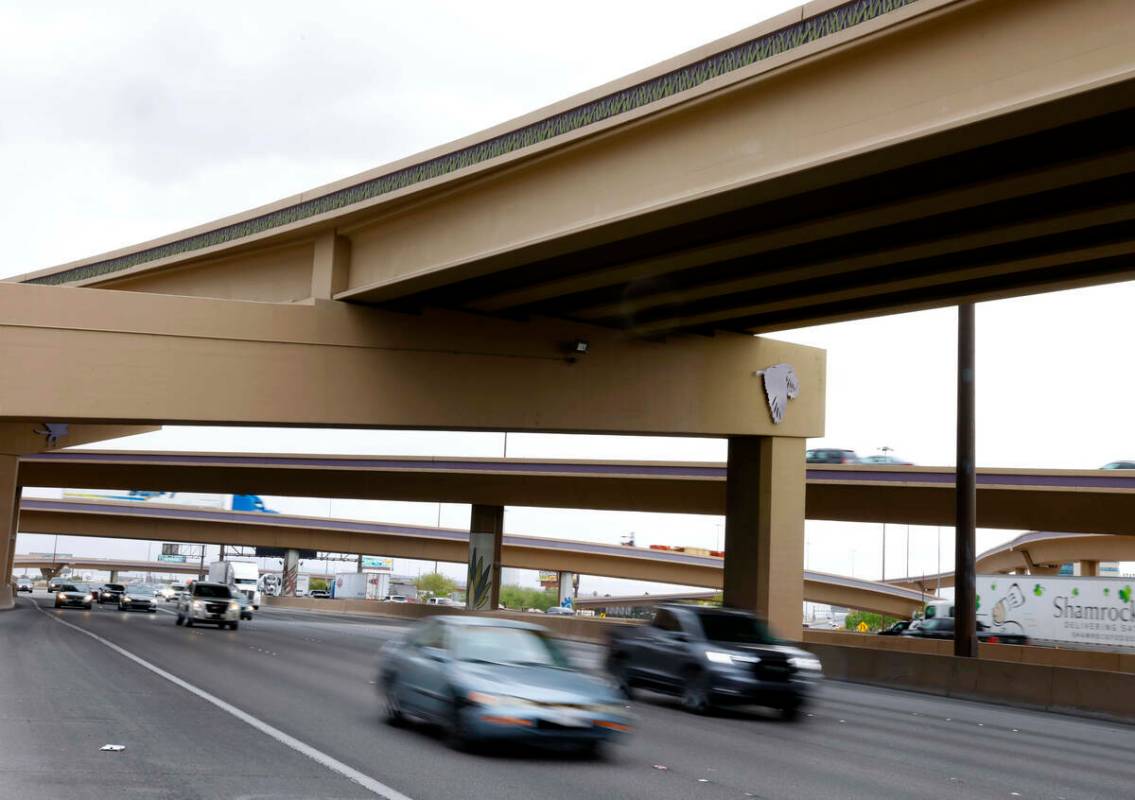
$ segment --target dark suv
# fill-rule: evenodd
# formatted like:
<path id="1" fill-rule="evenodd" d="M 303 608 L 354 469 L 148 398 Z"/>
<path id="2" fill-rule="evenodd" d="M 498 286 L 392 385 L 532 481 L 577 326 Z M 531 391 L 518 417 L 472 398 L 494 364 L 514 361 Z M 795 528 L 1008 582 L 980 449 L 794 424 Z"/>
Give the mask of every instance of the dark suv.
<path id="1" fill-rule="evenodd" d="M 97 598 L 100 605 L 109 602 L 119 603 L 121 598 L 126 592 L 126 585 L 117 583 L 106 583 L 98 591 Z"/>
<path id="2" fill-rule="evenodd" d="M 811 449 L 806 451 L 806 462 L 812 464 L 856 464 L 861 463 L 858 455 L 853 450 L 839 449 L 824 448 L 820 449 Z"/>
<path id="3" fill-rule="evenodd" d="M 807 698 L 811 686 L 822 676 L 820 662 L 814 655 L 773 639 L 763 621 L 748 612 L 704 606 L 672 604 L 659 606 L 651 624 L 613 631 L 607 658 L 606 667 L 627 696 L 638 686 L 679 696 L 687 710 L 703 713 L 718 705 L 754 704 L 777 708 L 785 719 L 794 717 Z"/>

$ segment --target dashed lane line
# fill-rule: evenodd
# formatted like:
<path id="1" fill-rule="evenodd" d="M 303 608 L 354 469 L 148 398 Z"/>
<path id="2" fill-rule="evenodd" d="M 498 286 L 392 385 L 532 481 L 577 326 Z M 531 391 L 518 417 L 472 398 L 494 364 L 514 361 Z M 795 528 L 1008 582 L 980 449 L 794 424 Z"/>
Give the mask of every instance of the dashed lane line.
<path id="1" fill-rule="evenodd" d="M 333 757 L 301 741 L 194 685 L 168 672 L 106 639 L 72 623 L 50 614 L 33 601 L 32 605 L 42 614 L 58 623 L 89 637 L 158 676 L 184 689 L 288 747 L 346 778 L 386 800 L 412 800 L 407 796 L 337 760 Z"/>

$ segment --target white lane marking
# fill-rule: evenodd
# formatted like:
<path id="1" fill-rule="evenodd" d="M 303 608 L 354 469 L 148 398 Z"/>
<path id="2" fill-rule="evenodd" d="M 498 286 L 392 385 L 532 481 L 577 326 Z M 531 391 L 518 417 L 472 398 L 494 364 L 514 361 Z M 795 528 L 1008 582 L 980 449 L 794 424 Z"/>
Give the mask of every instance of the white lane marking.
<path id="1" fill-rule="evenodd" d="M 46 612 L 33 601 L 35 608 L 49 618 L 61 624 L 93 639 L 162 678 L 186 690 L 294 750 L 387 800 L 412 800 L 409 797 L 364 774 L 236 707 L 145 660 L 131 652 L 94 633 Z"/>

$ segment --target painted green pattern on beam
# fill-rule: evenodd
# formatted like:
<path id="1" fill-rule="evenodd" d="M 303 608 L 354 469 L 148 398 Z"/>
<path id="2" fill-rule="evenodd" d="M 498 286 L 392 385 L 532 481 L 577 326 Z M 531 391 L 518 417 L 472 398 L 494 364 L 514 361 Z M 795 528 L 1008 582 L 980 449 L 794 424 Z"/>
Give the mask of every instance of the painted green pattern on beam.
<path id="1" fill-rule="evenodd" d="M 692 89 L 707 81 L 847 29 L 913 3 L 918 0 L 854 0 L 823 13 L 756 38 L 673 71 L 523 127 L 470 146 L 282 209 L 158 246 L 28 280 L 31 284 L 62 284 L 99 277 L 145 263 L 222 244 L 359 203 L 529 147 Z"/>

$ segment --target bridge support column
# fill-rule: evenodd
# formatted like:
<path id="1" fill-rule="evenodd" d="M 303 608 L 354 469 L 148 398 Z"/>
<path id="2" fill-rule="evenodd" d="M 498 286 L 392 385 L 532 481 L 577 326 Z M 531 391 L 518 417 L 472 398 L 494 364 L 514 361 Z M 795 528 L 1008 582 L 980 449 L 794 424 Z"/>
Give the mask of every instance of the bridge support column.
<path id="1" fill-rule="evenodd" d="M 471 510 L 466 598 L 466 608 L 472 610 L 496 610 L 499 605 L 501 578 L 501 554 L 503 533 L 504 507 L 500 506 L 474 504 Z"/>
<path id="2" fill-rule="evenodd" d="M 557 601 L 558 605 L 563 606 L 565 598 L 572 598 L 572 607 L 574 610 L 576 594 L 578 589 L 578 574 L 570 572 L 558 572 L 558 594 Z"/>
<path id="3" fill-rule="evenodd" d="M 17 456 L 4 454 L 0 456 L 0 611 L 14 607 L 15 587 L 12 582 L 12 576 L 16 546 L 21 488 L 19 484 L 19 462 Z"/>
<path id="4" fill-rule="evenodd" d="M 801 637 L 803 591 L 805 467 L 803 438 L 738 436 L 729 438 L 728 451 L 724 569 L 724 605 L 752 611 L 765 618 L 777 636 L 796 641 Z"/>
<path id="5" fill-rule="evenodd" d="M 109 583 L 118 583 L 118 570 L 113 570 L 113 569 L 109 571 Z"/>
<path id="6" fill-rule="evenodd" d="M 1099 561 L 1090 560 L 1088 561 L 1080 561 L 1080 576 L 1085 577 L 1097 577 L 1099 574 Z"/>
<path id="7" fill-rule="evenodd" d="M 283 567 L 282 578 L 281 596 L 290 597 L 295 596 L 299 571 L 299 551 L 294 549 L 290 549 L 286 551 Z"/>

